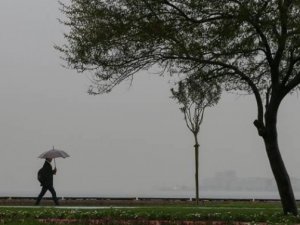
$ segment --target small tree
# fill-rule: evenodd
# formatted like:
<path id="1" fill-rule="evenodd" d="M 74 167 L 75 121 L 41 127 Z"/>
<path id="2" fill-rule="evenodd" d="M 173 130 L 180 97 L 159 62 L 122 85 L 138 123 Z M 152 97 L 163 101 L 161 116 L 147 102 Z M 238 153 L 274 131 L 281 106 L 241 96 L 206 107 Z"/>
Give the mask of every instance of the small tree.
<path id="1" fill-rule="evenodd" d="M 198 136 L 203 119 L 205 109 L 216 104 L 220 98 L 221 90 L 220 86 L 214 84 L 210 84 L 205 82 L 201 82 L 191 77 L 183 81 L 179 81 L 177 90 L 171 89 L 172 94 L 172 98 L 176 99 L 181 106 L 180 110 L 184 113 L 184 119 L 189 130 L 193 133 L 195 144 L 194 143 L 195 153 L 195 182 L 196 200 L 196 204 L 199 205 L 199 145 Z"/>

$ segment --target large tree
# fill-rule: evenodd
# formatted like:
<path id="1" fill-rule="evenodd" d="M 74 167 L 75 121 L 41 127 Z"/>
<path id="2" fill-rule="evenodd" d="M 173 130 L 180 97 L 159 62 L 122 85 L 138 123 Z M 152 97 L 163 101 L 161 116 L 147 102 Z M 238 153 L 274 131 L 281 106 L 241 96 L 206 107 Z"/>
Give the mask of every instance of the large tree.
<path id="1" fill-rule="evenodd" d="M 61 6 L 66 17 L 64 24 L 70 29 L 65 36 L 67 41 L 66 45 L 58 47 L 64 54 L 64 58 L 70 67 L 82 71 L 90 70 L 94 72 L 94 77 L 90 92 L 95 94 L 109 91 L 123 80 L 134 75 L 137 71 L 149 69 L 152 65 L 159 65 L 162 70 L 172 73 L 181 73 L 187 76 L 197 76 L 202 69 L 206 71 L 205 79 L 212 80 L 223 83 L 226 90 L 244 91 L 255 96 L 257 107 L 257 115 L 254 124 L 265 145 L 266 152 L 279 190 L 284 213 L 298 214 L 295 199 L 289 177 L 280 153 L 277 134 L 277 115 L 280 104 L 287 94 L 294 92 L 299 86 L 300 80 L 300 1 L 292 0 L 142 0 L 70 0 L 70 4 Z"/>
<path id="2" fill-rule="evenodd" d="M 203 121 L 205 109 L 214 105 L 218 103 L 221 93 L 221 87 L 216 83 L 208 83 L 203 81 L 197 77 L 188 77 L 188 78 L 179 82 L 176 88 L 171 89 L 172 94 L 172 98 L 176 100 L 180 106 L 180 109 L 184 115 L 184 119 L 186 124 L 188 128 L 192 133 L 194 138 L 195 162 L 195 190 L 196 204 L 199 205 L 199 149 L 200 145 L 199 144 L 198 135 L 200 131 L 200 126 Z"/>

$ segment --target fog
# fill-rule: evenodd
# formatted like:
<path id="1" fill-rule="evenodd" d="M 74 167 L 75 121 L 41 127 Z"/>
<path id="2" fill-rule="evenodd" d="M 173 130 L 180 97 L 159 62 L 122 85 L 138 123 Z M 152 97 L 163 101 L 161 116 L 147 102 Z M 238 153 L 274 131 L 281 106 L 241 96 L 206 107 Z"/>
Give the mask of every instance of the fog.
<path id="1" fill-rule="evenodd" d="M 44 162 L 36 156 L 54 146 L 71 154 L 70 158 L 56 160 L 58 171 L 54 179 L 54 183 L 58 196 L 115 196 L 121 197 L 134 196 L 168 197 L 173 196 L 180 197 L 193 196 L 194 178 L 194 165 L 193 138 L 186 126 L 178 105 L 170 97 L 171 84 L 168 76 L 160 77 L 151 71 L 143 71 L 136 75 L 132 83 L 127 81 L 116 87 L 111 93 L 98 96 L 89 96 L 87 92 L 90 82 L 89 78 L 92 74 L 79 74 L 75 71 L 64 68 L 60 55 L 52 46 L 64 43 L 63 34 L 66 28 L 58 22 L 57 18 L 62 18 L 58 2 L 51 0 L 1 0 L 0 5 L 0 105 L 0 196 L 36 196 L 41 190 L 35 175 Z M 221 171 L 234 171 L 238 177 L 250 177 L 273 178 L 268 162 L 262 141 L 253 125 L 256 114 L 256 106 L 253 96 L 237 95 L 233 93 L 224 93 L 218 105 L 206 111 L 199 136 L 200 142 L 200 183 Z M 282 103 L 278 118 L 280 148 L 289 173 L 291 177 L 300 178 L 299 162 L 300 158 L 299 144 L 300 122 L 299 114 L 300 106 L 297 94 L 290 96 Z M 214 195 L 200 190 L 200 196 Z M 249 191 L 242 196 L 254 196 L 254 192 Z M 229 195 L 239 196 L 238 192 Z M 226 197 L 226 192 L 221 194 Z"/>

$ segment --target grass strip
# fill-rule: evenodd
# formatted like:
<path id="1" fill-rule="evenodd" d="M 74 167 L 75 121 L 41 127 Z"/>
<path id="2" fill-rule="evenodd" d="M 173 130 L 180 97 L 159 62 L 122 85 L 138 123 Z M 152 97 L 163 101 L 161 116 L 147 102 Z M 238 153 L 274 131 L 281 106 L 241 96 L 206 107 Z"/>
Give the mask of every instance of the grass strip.
<path id="1" fill-rule="evenodd" d="M 46 208 L 16 208 L 10 207 L 0 208 L 0 218 L 5 224 L 14 225 L 14 223 L 28 225 L 29 221 L 34 225 L 39 223 L 34 222 L 40 219 L 52 218 L 65 219 L 76 219 L 80 221 L 85 221 L 95 219 L 100 219 L 107 218 L 113 220 L 157 220 L 180 221 L 186 220 L 191 221 L 223 221 L 229 224 L 234 221 L 249 222 L 255 223 L 264 222 L 268 224 L 300 224 L 300 217 L 296 217 L 291 215 L 285 217 L 282 213 L 282 210 L 279 204 L 239 203 L 221 204 L 208 204 L 197 207 L 191 206 L 159 206 L 128 208 L 117 208 L 113 207 L 104 209 L 69 209 L 45 207 Z"/>

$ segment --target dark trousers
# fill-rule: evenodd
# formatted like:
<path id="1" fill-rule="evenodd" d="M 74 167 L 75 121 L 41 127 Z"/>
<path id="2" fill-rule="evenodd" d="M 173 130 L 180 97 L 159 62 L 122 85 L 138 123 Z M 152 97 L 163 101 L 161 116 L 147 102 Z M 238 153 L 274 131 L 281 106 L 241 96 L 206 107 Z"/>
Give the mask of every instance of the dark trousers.
<path id="1" fill-rule="evenodd" d="M 48 189 L 51 192 L 53 201 L 54 201 L 56 205 L 59 205 L 58 200 L 56 194 L 56 192 L 53 186 L 42 186 L 42 189 L 37 199 L 36 204 L 37 205 L 38 205 L 43 197 L 47 191 Z"/>

